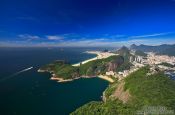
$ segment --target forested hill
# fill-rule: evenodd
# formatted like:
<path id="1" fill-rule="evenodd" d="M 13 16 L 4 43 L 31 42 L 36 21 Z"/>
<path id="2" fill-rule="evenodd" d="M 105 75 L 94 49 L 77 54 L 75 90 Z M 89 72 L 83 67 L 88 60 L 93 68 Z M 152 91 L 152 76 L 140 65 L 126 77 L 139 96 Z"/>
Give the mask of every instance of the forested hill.
<path id="1" fill-rule="evenodd" d="M 105 93 L 104 91 L 105 101 L 94 101 L 87 104 L 79 108 L 70 115 L 135 115 L 139 113 L 144 113 L 148 115 L 148 109 L 155 111 L 154 107 L 155 109 L 157 106 L 157 112 L 159 112 L 154 115 L 162 114 L 165 115 L 168 113 L 167 112 L 173 115 L 174 115 L 175 107 L 175 81 L 172 80 L 161 72 L 150 75 L 146 75 L 150 71 L 148 66 L 146 67 L 140 68 L 139 70 L 131 74 L 125 79 L 123 81 L 115 82 L 108 87 L 105 91 Z"/>

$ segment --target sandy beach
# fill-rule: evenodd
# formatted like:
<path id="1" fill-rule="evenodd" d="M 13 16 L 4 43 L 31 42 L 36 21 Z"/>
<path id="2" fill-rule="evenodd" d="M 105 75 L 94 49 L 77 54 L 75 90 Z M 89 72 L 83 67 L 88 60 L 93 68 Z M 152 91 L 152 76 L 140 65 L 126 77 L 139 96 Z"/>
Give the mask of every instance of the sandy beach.
<path id="1" fill-rule="evenodd" d="M 72 81 L 74 79 L 69 79 L 65 80 L 62 78 L 55 77 L 51 77 L 50 80 L 54 80 L 58 82 L 65 82 Z"/>
<path id="2" fill-rule="evenodd" d="M 83 64 L 87 63 L 94 60 L 107 58 L 111 56 L 118 55 L 113 53 L 108 52 L 94 51 L 86 51 L 86 53 L 92 54 L 96 54 L 97 56 L 93 58 L 89 59 L 86 60 L 76 64 L 71 65 L 74 66 L 80 66 L 80 63 Z"/>
<path id="3" fill-rule="evenodd" d="M 115 81 L 113 79 L 107 76 L 103 75 L 99 75 L 96 77 L 98 77 L 105 80 L 110 81 L 108 82 L 112 83 Z"/>
<path id="4" fill-rule="evenodd" d="M 93 58 L 89 59 L 86 60 L 76 64 L 71 65 L 74 66 L 80 66 L 80 63 L 83 64 L 87 63 L 94 60 L 107 58 L 111 56 L 118 55 L 113 53 L 108 52 L 94 51 L 87 51 L 86 53 L 92 54 L 96 54 L 97 56 Z M 53 71 L 50 71 L 38 69 L 38 72 L 50 72 L 52 74 L 52 78 L 51 76 L 50 80 L 54 80 L 59 82 L 63 82 L 72 81 L 76 79 L 79 79 L 80 77 L 75 78 L 71 79 L 64 79 L 55 75 Z M 106 80 L 112 83 L 113 82 L 115 81 L 111 78 L 107 76 L 103 75 L 98 75 L 97 77 L 101 78 L 102 79 Z M 92 75 L 91 77 L 87 76 L 80 76 L 83 78 L 92 78 Z"/>

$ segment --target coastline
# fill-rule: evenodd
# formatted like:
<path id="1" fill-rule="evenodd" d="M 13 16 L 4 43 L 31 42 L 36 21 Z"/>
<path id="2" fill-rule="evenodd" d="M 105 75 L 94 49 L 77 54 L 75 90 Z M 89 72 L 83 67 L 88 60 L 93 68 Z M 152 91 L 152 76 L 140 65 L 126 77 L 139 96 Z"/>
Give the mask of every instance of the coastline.
<path id="1" fill-rule="evenodd" d="M 113 79 L 109 77 L 104 75 L 90 76 L 81 76 L 76 78 L 70 79 L 65 79 L 58 77 L 52 72 L 51 72 L 44 70 L 40 70 L 39 68 L 38 72 L 48 72 L 52 75 L 50 79 L 51 80 L 53 80 L 61 83 L 62 82 L 67 82 L 82 78 L 92 78 L 97 77 L 101 79 L 105 80 L 111 83 L 115 82 L 114 81 Z"/>
<path id="2" fill-rule="evenodd" d="M 67 82 L 71 81 L 82 78 L 92 78 L 97 77 L 101 79 L 105 80 L 111 83 L 115 82 L 114 81 L 113 79 L 107 76 L 102 75 L 94 76 L 83 76 L 72 79 L 66 79 L 66 80 L 62 78 L 58 77 L 56 77 L 56 76 L 52 74 L 52 77 L 49 79 L 52 80 L 59 82 Z"/>
<path id="3" fill-rule="evenodd" d="M 90 54 L 96 54 L 97 56 L 96 57 L 88 59 L 78 63 L 71 65 L 76 67 L 81 65 L 80 64 L 80 63 L 83 64 L 88 63 L 86 62 L 92 61 L 98 59 L 98 57 L 97 59 L 98 55 L 97 53 L 93 53 L 89 51 L 84 52 Z"/>
<path id="4" fill-rule="evenodd" d="M 113 79 L 107 76 L 103 75 L 98 75 L 97 77 L 107 81 L 111 83 L 115 82 L 114 81 Z"/>
<path id="5" fill-rule="evenodd" d="M 64 79 L 55 75 L 53 72 L 46 70 L 44 70 L 38 69 L 38 72 L 42 73 L 47 72 L 51 74 L 50 80 L 53 80 L 59 82 L 67 82 L 71 81 L 82 78 L 93 78 L 98 76 L 82 76 L 70 79 Z"/>
<path id="6" fill-rule="evenodd" d="M 56 76 L 56 75 L 53 71 L 38 69 L 38 72 L 48 72 L 52 75 L 51 76 L 50 80 L 54 80 L 58 82 L 67 82 L 75 80 L 81 78 L 90 78 L 97 77 L 107 81 L 111 83 L 115 82 L 114 81 L 113 79 L 109 77 L 104 75 L 90 76 L 82 76 L 70 79 L 64 79 L 60 77 Z M 111 56 L 118 55 L 113 53 L 108 52 L 94 51 L 87 51 L 84 53 L 94 54 L 98 55 L 97 56 L 93 58 L 85 60 L 76 64 L 71 65 L 76 67 L 81 65 L 80 64 L 80 63 L 83 64 L 87 63 L 91 61 L 95 61 L 94 60 L 107 58 Z"/>
<path id="7" fill-rule="evenodd" d="M 78 67 L 76 66 L 80 66 L 80 63 L 83 64 L 87 63 L 91 61 L 95 61 L 94 60 L 107 58 L 111 56 L 118 55 L 113 53 L 108 52 L 94 51 L 87 51 L 84 53 L 94 54 L 98 55 L 97 56 L 93 58 L 89 59 L 83 61 L 72 65 L 73 66 Z"/>
<path id="8" fill-rule="evenodd" d="M 67 82 L 75 80 L 76 79 L 66 79 L 65 81 L 65 79 L 53 76 L 49 79 L 52 80 L 59 82 Z M 77 79 L 79 79 L 78 77 Z"/>
<path id="9" fill-rule="evenodd" d="M 65 79 L 58 77 L 54 74 L 52 74 L 52 78 L 51 76 L 50 80 L 54 80 L 58 82 L 67 82 L 75 80 L 82 78 L 93 78 L 98 76 L 82 76 L 70 79 Z"/>

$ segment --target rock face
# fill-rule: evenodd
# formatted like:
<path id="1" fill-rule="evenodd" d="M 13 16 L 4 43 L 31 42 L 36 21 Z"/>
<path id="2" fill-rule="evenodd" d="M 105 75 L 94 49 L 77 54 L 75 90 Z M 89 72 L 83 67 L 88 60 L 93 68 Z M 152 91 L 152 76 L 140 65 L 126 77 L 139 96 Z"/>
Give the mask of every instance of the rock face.
<path id="1" fill-rule="evenodd" d="M 124 84 L 126 83 L 122 82 L 120 83 L 119 83 L 117 88 L 112 96 L 120 100 L 124 103 L 127 103 L 130 97 L 131 97 L 129 91 L 129 90 L 124 91 Z"/>
<path id="2" fill-rule="evenodd" d="M 118 59 L 116 59 L 112 61 L 107 64 L 107 71 L 115 71 L 117 68 L 118 67 L 124 63 L 124 58 L 122 56 Z"/>
<path id="3" fill-rule="evenodd" d="M 89 66 L 85 69 L 83 70 L 85 71 L 83 75 L 88 76 L 95 76 L 101 74 L 103 74 L 109 71 L 116 71 L 116 69 L 124 63 L 124 58 L 122 56 L 118 56 L 116 57 L 115 57 L 107 61 L 104 60 L 99 63 L 97 61 L 97 64 L 94 60 L 94 64 L 93 64 Z M 80 71 L 82 67 L 83 68 L 84 65 L 82 65 L 81 67 L 80 65 Z"/>

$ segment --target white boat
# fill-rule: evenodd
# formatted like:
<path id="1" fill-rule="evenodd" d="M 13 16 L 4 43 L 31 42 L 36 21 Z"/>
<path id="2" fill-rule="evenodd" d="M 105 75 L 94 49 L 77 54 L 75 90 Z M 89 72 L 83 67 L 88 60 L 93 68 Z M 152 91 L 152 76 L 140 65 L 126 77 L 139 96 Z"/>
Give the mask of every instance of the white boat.
<path id="1" fill-rule="evenodd" d="M 23 70 L 23 71 L 27 71 L 33 68 L 34 67 L 30 67 L 28 68 Z"/>

